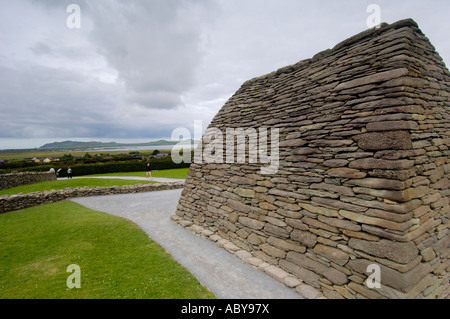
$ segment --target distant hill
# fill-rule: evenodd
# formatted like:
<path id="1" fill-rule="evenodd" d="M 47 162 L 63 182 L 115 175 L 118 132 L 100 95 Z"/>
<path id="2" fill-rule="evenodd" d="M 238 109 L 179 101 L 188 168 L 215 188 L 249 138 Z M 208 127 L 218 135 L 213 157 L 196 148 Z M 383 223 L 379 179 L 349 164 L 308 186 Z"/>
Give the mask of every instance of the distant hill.
<path id="1" fill-rule="evenodd" d="M 41 149 L 88 149 L 109 148 L 132 147 L 147 146 L 170 145 L 174 145 L 180 142 L 175 141 L 159 140 L 151 142 L 143 143 L 127 143 L 105 142 L 100 142 L 94 141 L 90 142 L 72 141 L 68 141 L 48 143 L 38 148 Z M 186 143 L 194 142 L 192 141 L 186 140 Z"/>
<path id="2" fill-rule="evenodd" d="M 114 142 L 108 143 L 98 142 L 92 141 L 94 142 L 89 142 L 69 141 L 65 141 L 61 142 L 58 142 L 48 143 L 38 148 L 41 149 L 62 149 L 60 148 L 67 149 L 89 148 L 108 147 L 115 147 L 120 146 L 118 143 Z"/>

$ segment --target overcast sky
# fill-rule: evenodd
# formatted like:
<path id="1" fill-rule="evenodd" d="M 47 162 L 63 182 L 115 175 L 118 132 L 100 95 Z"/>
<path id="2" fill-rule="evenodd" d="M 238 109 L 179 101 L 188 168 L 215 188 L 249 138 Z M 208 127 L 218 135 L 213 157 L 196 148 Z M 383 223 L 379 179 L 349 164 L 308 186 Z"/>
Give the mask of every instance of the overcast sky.
<path id="1" fill-rule="evenodd" d="M 245 81 L 310 57 L 367 28 L 367 5 L 374 3 L 381 7 L 381 21 L 389 23 L 412 17 L 434 45 L 446 63 L 450 63 L 450 0 L 398 0 L 394 1 L 356 0 L 167 0 L 0 0 L 0 149 L 38 147 L 47 142 L 68 140 L 123 141 L 141 142 L 170 137 L 174 128 L 185 127 L 193 132 L 194 120 L 202 120 L 204 130 L 220 108 Z M 69 28 L 67 22 L 73 11 L 67 12 L 68 4 L 78 4 L 80 9 L 80 28 Z"/>

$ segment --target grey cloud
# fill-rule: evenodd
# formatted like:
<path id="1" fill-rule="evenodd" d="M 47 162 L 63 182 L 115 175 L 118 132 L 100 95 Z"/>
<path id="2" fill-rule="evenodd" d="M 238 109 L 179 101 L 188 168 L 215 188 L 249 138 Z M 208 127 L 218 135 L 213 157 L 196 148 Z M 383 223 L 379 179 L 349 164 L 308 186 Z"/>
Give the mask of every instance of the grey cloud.
<path id="1" fill-rule="evenodd" d="M 201 29 L 199 20 L 195 18 L 195 13 L 202 14 L 200 10 L 186 1 L 174 0 L 166 1 L 150 0 L 138 0 L 126 5 L 119 1 L 109 1 L 106 6 L 104 2 L 90 2 L 90 12 L 94 26 L 90 38 L 98 47 L 99 53 L 105 57 L 111 67 L 117 70 L 120 78 L 124 83 L 128 91 L 127 100 L 148 108 L 173 108 L 180 105 L 179 96 L 194 86 L 196 82 L 196 71 L 202 61 L 201 42 Z"/>
<path id="2" fill-rule="evenodd" d="M 172 116 L 165 116 L 162 110 L 158 111 L 130 107 L 125 101 L 119 102 L 122 93 L 117 91 L 118 87 L 103 83 L 94 78 L 90 78 L 73 70 L 59 69 L 28 64 L 23 64 L 15 67 L 0 67 L 0 124 L 0 137 L 7 138 L 74 137 L 132 138 L 153 137 L 157 138 L 170 136 L 173 125 L 178 126 L 183 123 Z M 162 96 L 159 100 L 166 101 L 168 97 Z M 175 101 L 176 97 L 171 97 Z"/>
<path id="3" fill-rule="evenodd" d="M 0 35 L 2 42 L 0 53 L 0 137 L 47 137 L 126 138 L 169 137 L 175 127 L 191 127 L 194 120 L 210 120 L 230 96 L 247 80 L 313 55 L 364 29 L 367 16 L 366 6 L 372 2 L 368 0 L 317 1 L 203 0 L 18 0 L 14 1 L 0 1 Z M 380 0 L 383 21 L 390 23 L 406 17 L 414 18 L 448 63 L 450 47 L 446 31 L 449 23 L 445 15 L 449 7 L 448 0 L 436 0 L 429 4 L 423 0 L 393 1 Z M 66 25 L 66 6 L 73 2 L 81 7 L 81 29 L 69 29 Z"/>
<path id="4" fill-rule="evenodd" d="M 33 53 L 39 56 L 40 55 L 46 55 L 51 54 L 52 50 L 48 45 L 42 42 L 36 42 L 30 49 Z"/>
<path id="5" fill-rule="evenodd" d="M 2 93 L 0 97 L 0 108 L 3 114 L 0 118 L 0 136 L 7 137 L 46 136 L 51 136 L 60 133 L 69 133 L 78 134 L 83 131 L 87 134 L 89 130 L 82 129 L 85 122 L 99 123 L 108 118 L 108 109 L 113 102 L 107 99 L 109 89 L 93 79 L 87 79 L 83 76 L 70 70 L 48 68 L 29 64 L 14 68 L 0 67 L 0 85 Z M 96 90 L 91 90 L 92 86 L 96 86 Z"/>
<path id="6" fill-rule="evenodd" d="M 152 90 L 134 91 L 126 93 L 125 101 L 129 103 L 134 103 L 138 105 L 146 107 L 150 109 L 172 109 L 183 104 L 179 94 L 173 92 L 168 90 L 157 90 L 156 88 L 152 88 Z"/>

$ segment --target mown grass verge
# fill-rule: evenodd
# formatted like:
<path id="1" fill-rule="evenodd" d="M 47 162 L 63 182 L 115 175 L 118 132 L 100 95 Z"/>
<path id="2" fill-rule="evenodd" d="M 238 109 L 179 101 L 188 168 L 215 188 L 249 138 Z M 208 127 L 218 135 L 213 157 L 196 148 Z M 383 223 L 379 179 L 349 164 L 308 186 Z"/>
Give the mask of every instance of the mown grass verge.
<path id="1" fill-rule="evenodd" d="M 5 195 L 11 195 L 21 193 L 25 194 L 28 193 L 40 191 L 59 190 L 67 188 L 86 187 L 104 187 L 117 186 L 132 185 L 141 184 L 156 183 L 151 181 L 128 180 L 116 179 L 106 179 L 86 178 L 81 179 L 68 179 L 53 181 L 47 181 L 41 182 L 5 189 L 0 191 L 0 196 Z"/>
<path id="2" fill-rule="evenodd" d="M 166 299 L 178 299 L 215 298 L 213 294 L 200 284 L 196 278 L 153 241 L 136 225 L 124 219 L 88 209 L 69 200 L 12 212 L 0 215 L 0 299 L 30 299 L 34 298 L 45 299 L 127 299 L 131 298 Z M 75 264 L 80 267 L 80 288 L 69 289 L 66 282 L 71 273 L 67 272 L 67 266 Z"/>
<path id="3" fill-rule="evenodd" d="M 152 171 L 152 177 L 170 178 L 179 179 L 184 179 L 188 176 L 189 168 L 179 168 L 177 169 L 171 169 Z M 142 177 L 146 177 L 146 172 L 144 171 L 139 171 L 137 172 L 129 172 L 109 173 L 103 174 L 87 175 L 90 176 L 125 176 Z"/>

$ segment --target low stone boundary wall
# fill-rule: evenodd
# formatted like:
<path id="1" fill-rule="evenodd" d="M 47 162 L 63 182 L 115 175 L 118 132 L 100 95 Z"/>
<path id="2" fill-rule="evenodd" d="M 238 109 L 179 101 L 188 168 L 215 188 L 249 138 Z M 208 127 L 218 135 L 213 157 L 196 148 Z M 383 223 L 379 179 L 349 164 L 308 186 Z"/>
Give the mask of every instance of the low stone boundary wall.
<path id="1" fill-rule="evenodd" d="M 0 190 L 6 189 L 19 186 L 26 185 L 38 182 L 57 180 L 55 172 L 14 172 L 16 173 L 0 174 Z"/>
<path id="2" fill-rule="evenodd" d="M 184 181 L 180 182 L 147 184 L 128 185 L 122 186 L 100 187 L 95 187 L 91 188 L 87 187 L 68 188 L 61 190 L 55 190 L 13 195 L 9 196 L 5 195 L 0 198 L 0 213 L 5 213 L 11 211 L 18 210 L 34 206 L 56 202 L 72 198 L 81 197 L 105 195 L 118 194 L 135 193 L 166 190 L 184 188 Z"/>

